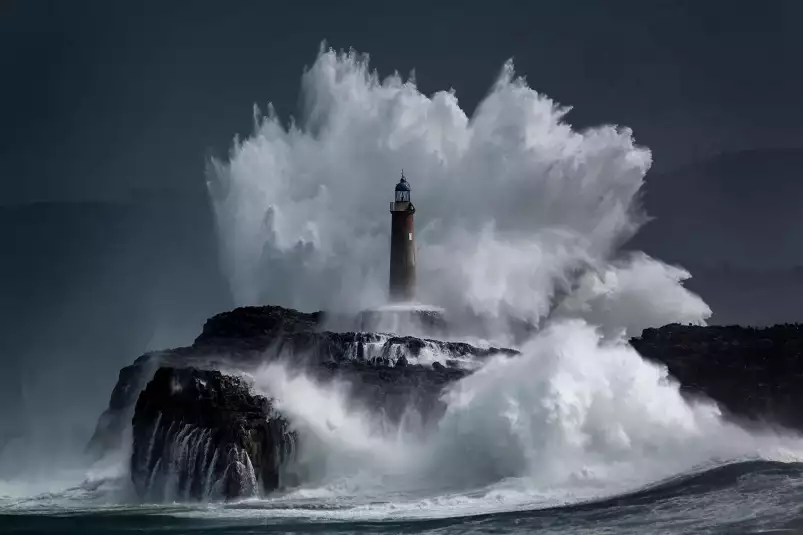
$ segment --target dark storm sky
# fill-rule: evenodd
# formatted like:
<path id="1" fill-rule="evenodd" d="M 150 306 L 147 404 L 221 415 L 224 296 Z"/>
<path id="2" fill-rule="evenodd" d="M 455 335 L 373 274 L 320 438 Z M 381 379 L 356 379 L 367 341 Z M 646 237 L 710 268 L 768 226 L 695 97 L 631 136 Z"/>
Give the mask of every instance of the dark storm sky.
<path id="1" fill-rule="evenodd" d="M 472 109 L 487 90 L 505 59 L 512 57 L 533 86 L 575 109 L 569 117 L 577 125 L 611 122 L 633 127 L 637 141 L 653 148 L 657 170 L 672 168 L 724 150 L 803 146 L 803 39 L 801 2 L 662 1 L 440 2 L 115 2 L 0 0 L 0 119 L 0 205 L 43 200 L 120 198 L 132 189 L 162 187 L 199 192 L 203 186 L 204 157 L 211 152 L 225 154 L 235 133 L 248 134 L 251 124 L 251 105 L 272 101 L 284 118 L 295 111 L 302 68 L 312 62 L 322 39 L 336 48 L 352 47 L 370 53 L 381 74 L 416 69 L 418 84 L 425 92 L 454 87 L 464 108 Z"/>

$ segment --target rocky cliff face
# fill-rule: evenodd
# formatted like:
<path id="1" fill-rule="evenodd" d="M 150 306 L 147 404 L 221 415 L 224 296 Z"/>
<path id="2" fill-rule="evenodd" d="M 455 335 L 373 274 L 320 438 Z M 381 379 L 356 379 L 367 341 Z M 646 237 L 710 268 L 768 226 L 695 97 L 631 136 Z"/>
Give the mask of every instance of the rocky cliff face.
<path id="1" fill-rule="evenodd" d="M 267 363 L 281 361 L 292 367 L 303 368 L 307 374 L 321 381 L 340 379 L 351 385 L 353 398 L 370 406 L 380 407 L 390 421 L 398 420 L 409 406 L 420 412 L 424 426 L 436 422 L 445 407 L 439 397 L 445 385 L 471 372 L 465 364 L 497 354 L 515 354 L 515 350 L 476 347 L 469 344 L 365 332 L 340 333 L 322 330 L 327 319 L 323 313 L 308 314 L 277 307 L 245 307 L 218 315 L 208 320 L 193 346 L 145 354 L 121 371 L 107 410 L 101 416 L 89 447 L 97 453 L 119 446 L 128 425 L 133 423 L 133 449 L 130 472 L 137 492 L 144 500 L 235 498 L 273 491 L 282 486 L 282 466 L 292 453 L 295 439 L 286 421 L 271 408 L 271 400 L 250 393 L 246 384 L 233 374 L 250 372 Z M 217 370 L 230 370 L 226 376 Z"/>
<path id="2" fill-rule="evenodd" d="M 217 371 L 161 367 L 139 396 L 133 418 L 133 447 L 131 459 L 131 477 L 138 494 L 151 501 L 244 497 L 257 495 L 282 487 L 281 469 L 292 456 L 295 437 L 287 421 L 273 410 L 271 404 L 265 397 L 253 395 L 241 379 L 224 375 Z"/>

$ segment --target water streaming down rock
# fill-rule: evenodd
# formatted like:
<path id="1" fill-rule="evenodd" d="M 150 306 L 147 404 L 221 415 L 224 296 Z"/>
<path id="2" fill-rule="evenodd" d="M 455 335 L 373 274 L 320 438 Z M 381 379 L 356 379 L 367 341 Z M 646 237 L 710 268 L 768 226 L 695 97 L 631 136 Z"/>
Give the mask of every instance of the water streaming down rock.
<path id="1" fill-rule="evenodd" d="M 281 469 L 292 458 L 294 441 L 287 437 L 291 433 L 287 421 L 275 412 L 266 398 L 251 394 L 246 384 L 239 378 L 224 375 L 219 372 L 193 369 L 160 368 L 139 397 L 133 419 L 133 448 L 131 460 L 131 474 L 137 494 L 148 501 L 200 500 L 254 496 L 280 488 L 282 484 Z"/>

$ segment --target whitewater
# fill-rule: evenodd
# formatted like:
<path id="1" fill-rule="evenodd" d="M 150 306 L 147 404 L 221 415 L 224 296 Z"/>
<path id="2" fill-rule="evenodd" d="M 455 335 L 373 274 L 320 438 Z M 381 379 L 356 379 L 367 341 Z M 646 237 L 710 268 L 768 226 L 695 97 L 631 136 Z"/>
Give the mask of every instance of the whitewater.
<path id="1" fill-rule="evenodd" d="M 134 521 L 145 531 L 179 529 L 226 533 L 244 530 L 350 533 L 451 532 L 710 532 L 723 523 L 742 521 L 745 529 L 794 520 L 794 503 L 801 498 L 803 439 L 773 430 L 746 430 L 724 419 L 716 404 L 685 399 L 665 368 L 645 361 L 625 341 L 645 329 L 674 322 L 703 325 L 712 312 L 702 299 L 683 287 L 690 272 L 622 247 L 649 219 L 639 202 L 653 157 L 628 128 L 606 125 L 577 131 L 569 124 L 570 110 L 535 90 L 506 63 L 485 98 L 469 117 L 452 90 L 423 95 L 412 77 L 378 76 L 364 54 L 323 49 L 301 78 L 302 115 L 289 121 L 254 108 L 254 132 L 235 142 L 227 159 L 209 161 L 207 180 L 217 224 L 222 263 L 237 305 L 270 303 L 309 311 L 322 309 L 347 314 L 386 306 L 389 235 L 388 199 L 402 169 L 411 184 L 416 211 L 419 307 L 450 311 L 453 318 L 483 318 L 483 343 L 514 344 L 515 337 L 506 328 L 511 317 L 539 326 L 536 335 L 516 345 L 521 354 L 476 363 L 476 371 L 445 390 L 446 412 L 435 428 L 425 431 L 412 411 L 397 425 L 388 423 L 376 409 L 350 401 L 347 385 L 318 382 L 277 362 L 243 373 L 255 391 L 275 399 L 277 409 L 292 421 L 304 447 L 292 469 L 303 476 L 301 485 L 279 494 L 234 502 L 137 504 L 127 483 L 127 450 L 90 468 L 72 466 L 35 481 L 19 478 L 0 482 L 0 520 L 13 527 L 37 517 L 43 531 L 51 517 L 103 518 L 96 529 L 112 531 Z"/>

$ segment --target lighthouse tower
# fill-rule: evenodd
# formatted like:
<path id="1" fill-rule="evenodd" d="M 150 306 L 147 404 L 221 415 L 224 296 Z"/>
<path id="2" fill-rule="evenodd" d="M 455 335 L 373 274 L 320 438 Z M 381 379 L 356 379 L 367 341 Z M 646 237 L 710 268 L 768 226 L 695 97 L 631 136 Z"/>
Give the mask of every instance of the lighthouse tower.
<path id="1" fill-rule="evenodd" d="M 389 290 L 389 296 L 392 301 L 408 301 L 413 299 L 415 284 L 415 262 L 414 217 L 415 210 L 410 197 L 410 186 L 402 172 L 401 178 L 395 189 L 395 201 L 390 203 L 390 211 L 392 215 Z"/>

